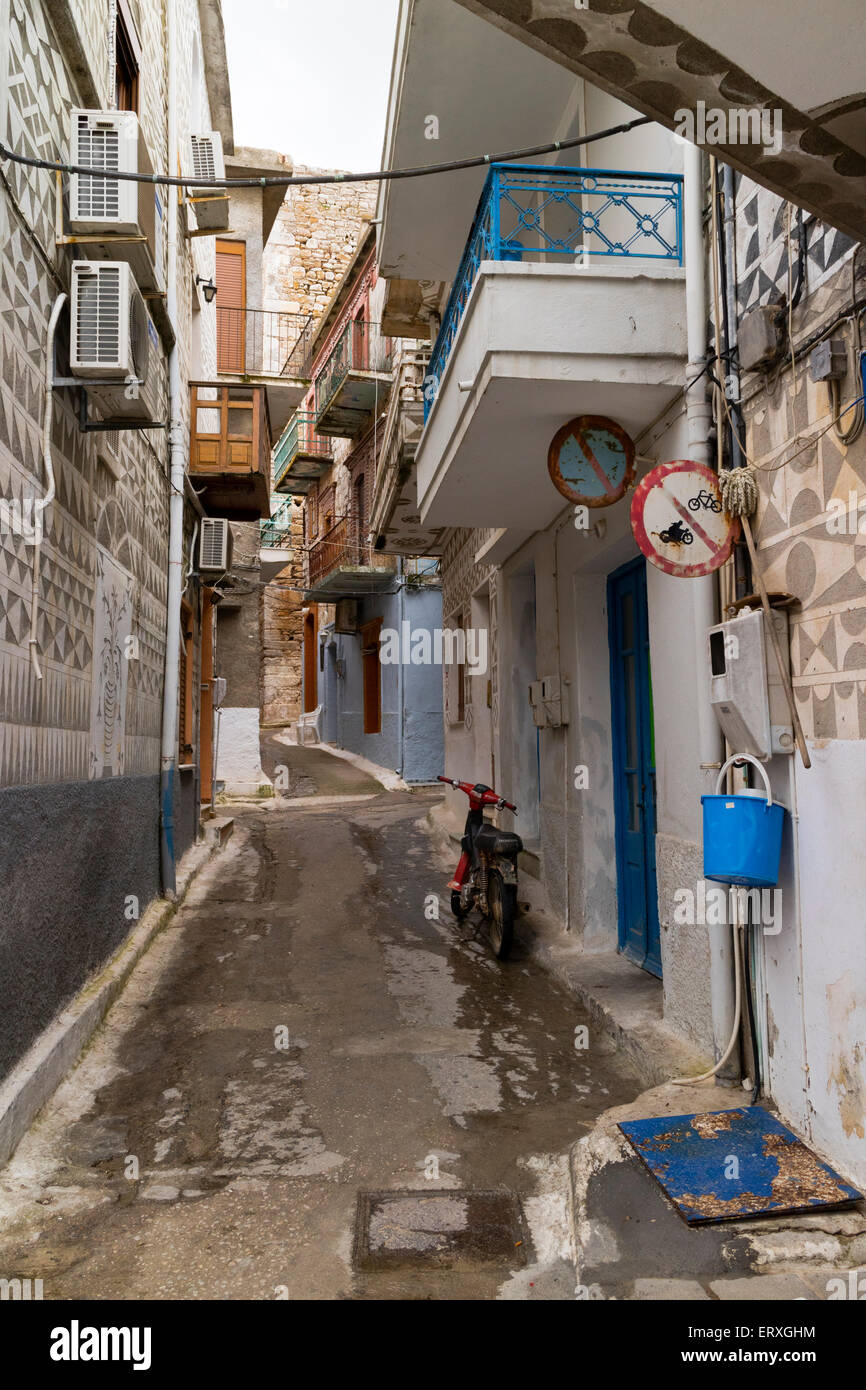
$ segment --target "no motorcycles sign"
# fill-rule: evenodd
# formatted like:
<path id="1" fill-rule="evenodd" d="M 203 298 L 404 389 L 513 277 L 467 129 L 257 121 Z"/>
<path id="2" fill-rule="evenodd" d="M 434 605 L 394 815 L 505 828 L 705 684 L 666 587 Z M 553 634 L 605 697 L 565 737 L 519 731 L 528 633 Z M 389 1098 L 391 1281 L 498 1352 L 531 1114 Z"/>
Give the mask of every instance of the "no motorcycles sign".
<path id="1" fill-rule="evenodd" d="M 667 573 L 679 577 L 696 577 L 706 575 L 719 568 L 729 557 L 739 530 L 739 522 L 724 512 L 717 476 L 708 466 L 691 461 L 681 460 L 656 465 L 641 481 L 633 494 L 630 516 L 633 534 L 643 554 L 655 565 Z"/>

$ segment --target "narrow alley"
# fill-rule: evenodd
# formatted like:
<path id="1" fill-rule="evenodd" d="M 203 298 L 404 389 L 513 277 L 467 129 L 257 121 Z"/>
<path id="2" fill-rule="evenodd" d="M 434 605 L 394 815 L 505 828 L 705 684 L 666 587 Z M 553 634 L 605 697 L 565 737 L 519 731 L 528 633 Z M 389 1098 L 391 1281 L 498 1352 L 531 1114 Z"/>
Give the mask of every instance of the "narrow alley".
<path id="1" fill-rule="evenodd" d="M 292 749 L 293 782 L 301 804 L 288 795 L 263 806 L 233 807 L 235 834 L 196 880 L 184 903 L 148 952 L 84 1059 L 57 1093 L 0 1178 L 0 1264 L 23 1277 L 40 1276 L 51 1299 L 574 1298 L 575 1272 L 567 1249 L 565 1154 L 603 1109 L 630 1100 L 640 1088 L 630 1066 L 590 1030 L 590 1049 L 575 1049 L 575 1030 L 587 1017 L 517 944 L 511 960 L 499 964 L 474 925 L 455 923 L 441 894 L 446 875 L 433 858 L 423 819 L 436 791 L 386 792 L 364 773 L 320 750 Z M 436 1268 L 443 1231 L 379 1234 L 395 1258 L 365 1270 L 353 1258 L 358 1193 L 384 1190 L 507 1192 L 519 1197 L 526 1223 L 506 1244 L 489 1230 L 448 1269 Z M 439 920 L 430 920 L 424 898 L 440 893 Z"/>

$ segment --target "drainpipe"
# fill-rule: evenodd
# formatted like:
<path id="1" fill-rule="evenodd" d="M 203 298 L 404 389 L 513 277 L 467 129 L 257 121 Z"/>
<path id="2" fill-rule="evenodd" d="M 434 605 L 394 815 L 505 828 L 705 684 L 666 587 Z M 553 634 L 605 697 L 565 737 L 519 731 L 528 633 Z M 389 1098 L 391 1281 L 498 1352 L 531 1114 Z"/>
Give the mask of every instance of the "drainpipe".
<path id="1" fill-rule="evenodd" d="M 689 458 L 697 462 L 712 465 L 709 434 L 712 416 L 705 369 L 707 358 L 707 253 L 703 225 L 703 198 L 704 190 L 702 150 L 689 143 L 684 148 L 684 239 L 686 266 L 687 347 L 686 394 Z M 714 773 L 711 765 L 721 766 L 723 753 L 721 733 L 709 703 L 708 690 L 701 688 L 706 665 L 706 631 L 717 622 L 716 575 L 692 579 L 696 667 L 699 685 L 697 708 L 699 758 L 705 792 L 713 791 Z M 734 949 L 730 926 L 709 926 L 711 1014 L 715 1057 L 722 1057 L 730 1039 L 735 1013 Z M 737 1059 L 733 1056 L 720 1071 L 718 1080 L 734 1082 L 740 1077 Z"/>
<path id="2" fill-rule="evenodd" d="M 160 868 L 162 891 L 167 898 L 176 894 L 175 789 L 182 591 L 183 587 L 183 530 L 185 463 L 185 434 L 182 410 L 182 382 L 178 340 L 178 206 L 176 196 L 167 198 L 167 244 L 168 254 L 166 307 L 175 335 L 175 343 L 169 356 L 169 415 L 170 479 L 168 581 L 162 728 L 160 801 Z M 168 168 L 174 167 L 178 149 L 178 97 L 176 0 L 167 0 L 168 93 Z"/>

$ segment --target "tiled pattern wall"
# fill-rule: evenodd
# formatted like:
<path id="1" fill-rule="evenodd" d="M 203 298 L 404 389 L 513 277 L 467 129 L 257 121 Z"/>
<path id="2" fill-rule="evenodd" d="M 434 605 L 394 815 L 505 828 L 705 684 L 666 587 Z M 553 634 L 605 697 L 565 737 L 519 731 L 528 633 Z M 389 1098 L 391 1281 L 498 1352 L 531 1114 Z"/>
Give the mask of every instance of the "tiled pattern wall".
<path id="1" fill-rule="evenodd" d="M 97 459 L 98 436 L 79 431 L 73 391 L 55 391 L 52 448 L 58 495 L 46 512 L 41 566 L 38 638 L 44 679 L 37 683 L 30 669 L 28 646 L 33 546 L 9 524 L 0 526 L 0 786 L 87 778 L 103 768 L 93 742 L 101 738 L 91 716 L 110 717 L 118 689 L 125 690 L 123 749 L 102 775 L 158 771 L 165 618 L 169 483 L 166 474 L 167 441 L 164 432 L 123 431 L 119 437 L 123 478 L 118 483 Z M 49 173 L 6 164 L 6 176 L 18 209 L 0 188 L 0 500 L 25 506 L 44 494 L 46 483 L 41 444 L 47 323 L 56 295 L 69 284 L 70 249 L 58 252 L 54 242 L 54 177 Z M 8 0 L 8 21 L 0 85 L 6 88 L 4 138 L 23 153 L 58 159 L 68 155 L 67 110 L 81 100 L 44 7 Z M 163 6 L 152 0 L 138 4 L 143 51 L 142 120 L 158 167 L 166 162 Z M 103 650 L 94 651 L 94 630 L 105 643 L 104 591 L 98 585 L 99 555 L 112 561 L 110 571 L 127 575 L 137 653 L 118 688 Z M 107 8 L 100 0 L 77 0 L 74 8 L 97 86 L 105 89 L 108 69 Z M 194 0 L 181 5 L 182 71 L 190 71 L 198 18 Z M 182 241 L 181 324 L 186 324 L 194 270 L 186 243 Z M 180 333 L 181 371 L 189 367 L 189 338 Z M 166 413 L 166 376 L 163 363 L 160 414 Z M 58 341 L 62 353 L 67 330 L 62 325 Z M 194 242 L 197 258 L 209 254 Z"/>
<path id="2" fill-rule="evenodd" d="M 805 221 L 808 252 L 804 293 L 793 315 L 795 365 L 792 373 L 789 357 L 768 378 L 746 377 L 743 390 L 748 452 L 757 464 L 761 498 L 755 532 L 767 588 L 791 594 L 800 602 L 791 615 L 792 677 L 801 718 L 808 736 L 831 739 L 866 739 L 866 519 L 866 430 L 846 445 L 834 432 L 827 385 L 811 381 L 808 363 L 811 340 L 828 331 L 836 318 L 849 315 L 852 298 L 851 241 L 813 218 Z M 783 299 L 788 291 L 788 206 L 776 196 L 741 179 L 737 207 L 738 273 L 741 310 Z M 850 321 L 831 328 L 834 335 L 844 338 L 849 355 L 849 372 L 841 386 L 841 401 L 855 400 L 861 390 Z M 796 284 L 797 210 L 792 215 L 792 280 Z M 837 503 L 853 504 L 851 521 L 839 519 Z M 864 294 L 858 273 L 858 296 Z"/>

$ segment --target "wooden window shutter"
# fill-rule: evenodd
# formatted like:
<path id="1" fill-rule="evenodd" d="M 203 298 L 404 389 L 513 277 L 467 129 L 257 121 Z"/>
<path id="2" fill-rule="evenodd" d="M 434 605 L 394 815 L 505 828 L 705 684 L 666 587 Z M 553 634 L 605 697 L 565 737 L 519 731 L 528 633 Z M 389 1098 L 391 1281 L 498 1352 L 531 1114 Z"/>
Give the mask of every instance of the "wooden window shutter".
<path id="1" fill-rule="evenodd" d="M 217 240 L 215 281 L 217 286 L 217 371 L 242 374 L 245 368 L 246 311 L 246 273 L 245 242 Z"/>

